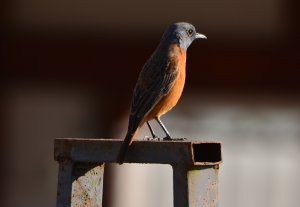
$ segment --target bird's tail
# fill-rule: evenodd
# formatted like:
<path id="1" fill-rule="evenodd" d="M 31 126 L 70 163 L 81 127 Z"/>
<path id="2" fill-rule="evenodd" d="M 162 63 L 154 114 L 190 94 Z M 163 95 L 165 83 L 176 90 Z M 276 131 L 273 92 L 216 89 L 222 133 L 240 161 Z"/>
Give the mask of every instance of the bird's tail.
<path id="1" fill-rule="evenodd" d="M 124 140 L 121 146 L 118 156 L 118 160 L 117 160 L 120 165 L 123 164 L 124 161 L 130 145 L 131 145 L 132 142 L 136 135 L 139 130 L 139 128 L 138 128 L 132 133 L 131 133 L 128 131 Z"/>

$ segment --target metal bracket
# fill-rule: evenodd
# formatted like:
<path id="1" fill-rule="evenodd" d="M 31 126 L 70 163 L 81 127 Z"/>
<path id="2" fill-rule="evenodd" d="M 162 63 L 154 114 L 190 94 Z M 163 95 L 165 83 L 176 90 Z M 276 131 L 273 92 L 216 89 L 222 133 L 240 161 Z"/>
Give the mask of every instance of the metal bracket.
<path id="1" fill-rule="evenodd" d="M 130 148 L 127 156 L 125 162 L 130 163 L 149 163 L 170 164 L 173 169 L 173 179 L 174 207 L 213 207 L 217 206 L 218 196 L 218 174 L 219 164 L 222 163 L 221 143 L 217 142 L 183 141 L 142 141 L 136 140 Z M 74 207 L 85 206 L 102 207 L 103 183 L 105 163 L 115 163 L 122 141 L 115 139 L 94 139 L 72 138 L 59 138 L 55 140 L 55 150 L 54 154 L 55 160 L 60 163 L 58 182 L 57 207 Z"/>

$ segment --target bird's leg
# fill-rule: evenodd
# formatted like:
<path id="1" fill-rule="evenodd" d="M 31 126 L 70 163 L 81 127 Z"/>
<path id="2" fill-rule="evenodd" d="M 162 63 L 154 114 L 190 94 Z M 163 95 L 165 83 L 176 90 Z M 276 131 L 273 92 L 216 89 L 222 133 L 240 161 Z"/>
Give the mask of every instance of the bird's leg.
<path id="1" fill-rule="evenodd" d="M 163 124 L 159 117 L 156 118 L 157 121 L 164 131 L 166 135 L 166 137 L 162 139 L 165 140 L 178 141 L 182 141 L 187 139 L 185 138 L 171 138 L 170 134 L 166 128 Z"/>
<path id="2" fill-rule="evenodd" d="M 165 133 L 166 135 L 166 137 L 162 139 L 164 140 L 172 140 L 172 139 L 168 131 L 164 125 L 163 124 L 159 117 L 157 117 L 156 120 L 159 124 Z"/>
<path id="3" fill-rule="evenodd" d="M 146 122 L 149 129 L 151 133 L 153 139 L 157 138 L 157 137 L 154 132 L 149 122 L 148 121 Z"/>

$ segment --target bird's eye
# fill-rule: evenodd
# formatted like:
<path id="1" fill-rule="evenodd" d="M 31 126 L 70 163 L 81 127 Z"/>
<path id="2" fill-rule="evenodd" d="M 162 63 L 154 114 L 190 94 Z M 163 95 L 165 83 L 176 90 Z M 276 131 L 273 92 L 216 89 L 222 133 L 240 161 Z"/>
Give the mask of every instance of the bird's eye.
<path id="1" fill-rule="evenodd" d="M 191 29 L 189 29 L 188 32 L 189 35 L 192 35 L 194 31 Z"/>

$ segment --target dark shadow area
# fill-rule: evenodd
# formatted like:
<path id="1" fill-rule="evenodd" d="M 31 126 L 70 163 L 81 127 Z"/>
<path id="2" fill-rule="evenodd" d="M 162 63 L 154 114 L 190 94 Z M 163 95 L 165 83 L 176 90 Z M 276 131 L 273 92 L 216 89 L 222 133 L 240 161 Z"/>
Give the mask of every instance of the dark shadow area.
<path id="1" fill-rule="evenodd" d="M 219 143 L 200 143 L 198 144 L 193 144 L 192 147 L 193 147 L 194 159 L 195 162 L 200 162 L 207 163 L 205 162 L 214 163 L 218 163 L 222 161 L 221 148 L 221 144 Z"/>

